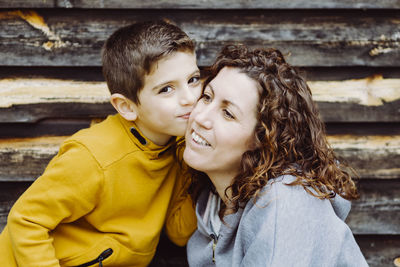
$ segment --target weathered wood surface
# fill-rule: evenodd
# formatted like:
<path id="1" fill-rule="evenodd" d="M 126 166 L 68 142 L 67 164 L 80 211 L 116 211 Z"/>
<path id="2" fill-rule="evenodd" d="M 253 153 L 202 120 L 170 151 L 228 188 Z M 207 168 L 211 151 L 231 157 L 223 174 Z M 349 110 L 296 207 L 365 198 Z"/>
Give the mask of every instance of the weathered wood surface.
<path id="1" fill-rule="evenodd" d="M 381 228 L 387 230 L 393 228 L 398 229 L 399 212 L 398 211 L 400 203 L 399 194 L 399 183 L 385 183 L 373 181 L 367 181 L 363 180 L 360 184 L 361 199 L 353 204 L 351 212 L 347 221 L 355 234 L 355 238 L 368 262 L 371 267 L 390 267 L 394 266 L 394 260 L 400 256 L 400 237 L 397 235 L 370 235 L 356 234 L 362 226 L 364 231 L 369 226 L 371 231 L 377 228 L 382 232 Z M 16 200 L 26 189 L 31 184 L 26 182 L 12 183 L 6 183 L 2 182 L 0 185 L 0 231 L 3 229 L 6 223 L 8 212 Z M 175 253 L 174 261 L 177 265 L 184 262 L 184 254 Z M 171 245 L 165 241 L 161 246 L 159 254 L 168 255 L 163 248 Z M 384 209 L 385 216 L 375 216 L 379 209 Z M 388 192 L 387 196 L 384 192 Z M 179 254 L 181 258 L 179 261 Z"/>
<path id="2" fill-rule="evenodd" d="M 313 94 L 313 98 L 318 104 L 322 118 L 326 122 L 400 122 L 400 79 L 383 79 L 380 75 L 363 79 L 357 79 L 341 81 L 310 81 L 309 84 Z"/>
<path id="3" fill-rule="evenodd" d="M 51 79 L 4 79 L 0 81 L 0 122 L 32 122 L 46 118 L 79 118 L 104 117 L 115 112 L 109 101 L 109 92 L 104 82 L 93 82 L 67 81 Z"/>
<path id="4" fill-rule="evenodd" d="M 25 0 L 14 0 L 10 1 L 4 0 L 0 0 L 0 8 L 97 8 L 120 9 L 125 8 L 136 9 L 140 8 L 161 9 L 165 9 L 169 8 L 176 9 L 260 9 L 308 9 L 312 8 L 321 9 L 383 9 L 385 8 L 400 9 L 400 0 L 382 0 L 378 1 L 370 0 L 355 1 L 347 0 L 339 0 L 333 1 L 319 0 L 315 1 L 303 0 L 294 1 L 290 0 L 233 0 L 204 0 L 200 1 L 196 0 L 158 0 L 154 1 L 132 0 L 128 1 L 124 0 L 114 0 L 110 1 L 96 0 L 33 0 L 29 1 Z"/>
<path id="5" fill-rule="evenodd" d="M 393 267 L 400 266 L 400 236 L 386 235 L 381 236 L 377 235 L 371 236 L 359 235 L 355 236 L 356 240 L 360 247 L 362 252 L 366 258 L 368 264 L 372 267 Z M 397 265 L 394 264 L 396 260 Z"/>
<path id="6" fill-rule="evenodd" d="M 77 118 L 102 117 L 115 112 L 109 102 L 109 93 L 105 82 L 90 82 L 50 79 L 35 79 L 0 79 L 0 122 L 34 122 L 47 118 Z M 310 81 L 309 85 L 313 93 L 314 100 L 318 103 L 324 122 L 400 122 L 400 79 L 384 79 L 378 76 L 368 78 L 340 81 Z"/>
<path id="7" fill-rule="evenodd" d="M 46 119 L 31 123 L 0 123 L 0 138 L 28 138 L 44 136 L 67 136 L 73 134 L 81 129 L 89 127 L 93 119 L 86 118 L 78 119 L 72 119 L 62 118 L 60 119 Z M 400 135 L 400 124 L 392 123 L 326 123 L 326 130 L 329 135 L 345 135 L 347 134 L 360 136 L 369 135 Z"/>
<path id="8" fill-rule="evenodd" d="M 346 221 L 355 235 L 375 234 L 390 235 L 400 235 L 400 224 L 398 223 L 400 219 L 400 185 L 399 180 L 388 180 L 384 181 L 368 180 L 361 180 L 359 183 L 360 199 L 352 203 L 352 209 Z M 19 183 L 0 183 L 0 227 L 6 223 L 5 218 L 13 204 L 19 196 L 30 185 L 26 181 Z"/>
<path id="9" fill-rule="evenodd" d="M 362 136 L 337 135 L 333 136 L 329 136 L 329 140 L 337 154 L 343 157 L 359 174 L 363 178 L 367 178 L 392 179 L 400 177 L 400 167 L 398 163 L 400 162 L 400 135 L 394 136 Z M 32 181 L 42 173 L 45 167 L 50 160 L 57 152 L 60 144 L 66 137 L 42 137 L 38 138 L 0 139 L 0 181 Z"/>
<path id="10" fill-rule="evenodd" d="M 116 10 L 42 9 L 37 11 L 23 10 L 0 11 L 0 64 L 11 66 L 101 66 L 100 51 L 105 39 L 118 28 L 136 21 L 166 18 L 174 22 L 196 40 L 199 66 L 209 66 L 222 46 L 229 43 L 241 42 L 253 47 L 275 47 L 290 55 L 287 60 L 295 66 L 400 66 L 400 13 L 392 10 L 376 11 L 346 11 L 334 12 L 330 10 L 324 13 L 319 10 L 303 10 L 299 12 L 295 10 L 209 10 L 205 11 L 199 10 L 141 10 L 136 12 L 131 10 Z"/>
<path id="11" fill-rule="evenodd" d="M 400 179 L 390 180 L 372 180 L 364 179 L 359 182 L 360 199 L 353 202 L 352 205 L 352 209 L 346 221 L 348 223 L 354 234 L 365 234 L 400 235 Z M 400 246 L 399 248 L 399 257 L 400 255 Z"/>
<path id="12" fill-rule="evenodd" d="M 66 137 L 43 137 L 39 138 L 15 139 L 0 139 L 0 181 L 32 181 L 41 174 L 52 157 L 56 154 L 61 143 Z"/>
<path id="13" fill-rule="evenodd" d="M 13 183 L 1 182 L 0 185 L 0 232 L 1 232 L 5 225 L 7 221 L 7 217 L 9 212 L 11 208 L 14 203 L 23 192 L 28 188 L 31 183 L 25 182 Z"/>
<path id="14" fill-rule="evenodd" d="M 89 67 L 83 66 L 0 66 L 0 79 L 21 78 L 33 78 L 56 79 L 60 79 L 67 80 L 100 82 L 105 80 L 104 79 L 101 66 L 93 66 Z M 363 79 L 367 77 L 383 76 L 386 79 L 396 79 L 400 78 L 400 68 L 396 67 L 386 67 L 354 66 L 335 66 L 333 67 L 300 67 L 298 68 L 307 79 L 309 81 L 339 81 L 355 79 Z M 201 71 L 202 70 L 204 66 L 200 66 Z"/>
<path id="15" fill-rule="evenodd" d="M 102 118 L 115 111 L 108 102 L 109 94 L 101 76 L 100 50 L 107 37 L 118 28 L 136 21 L 164 18 L 174 22 L 196 40 L 199 66 L 210 65 L 221 47 L 226 43 L 240 42 L 256 47 L 263 46 L 276 47 L 282 50 L 291 64 L 315 71 L 309 84 L 313 92 L 313 98 L 319 105 L 323 119 L 335 134 L 328 137 L 336 152 L 347 161 L 362 176 L 359 183 L 361 198 L 354 203 L 347 221 L 371 267 L 394 266 L 394 259 L 400 256 L 400 122 L 400 0 L 336 0 L 297 1 L 281 0 L 223 0 L 219 1 L 171 0 L 160 1 L 40 0 L 0 1 L 0 89 L 0 135 L 8 138 L 0 138 L 0 232 L 6 221 L 6 217 L 15 200 L 43 171 L 48 162 L 57 152 L 60 144 L 67 136 L 31 138 L 15 138 L 19 136 L 34 136 L 33 129 L 40 124 L 40 134 L 68 134 L 67 128 L 73 125 L 74 129 L 86 127 L 92 118 Z M 45 127 L 56 127 L 64 123 L 66 128 L 57 132 Z M 386 79 L 378 75 L 362 78 L 380 72 Z"/>
<path id="16" fill-rule="evenodd" d="M 350 166 L 356 170 L 360 177 L 367 178 L 391 179 L 400 177 L 400 135 L 384 136 L 362 136 L 340 135 L 328 136 L 328 140 L 336 153 L 348 162 Z"/>
<path id="17" fill-rule="evenodd" d="M 78 119 L 68 119 L 65 118 L 61 119 L 47 119 L 34 123 L 0 123 L 0 138 L 27 138 L 45 136 L 67 136 L 71 135 L 75 133 L 81 129 L 89 127 L 93 119 L 86 118 Z M 400 126 L 397 132 L 400 134 Z M 388 134 L 386 131 L 384 134 Z"/>

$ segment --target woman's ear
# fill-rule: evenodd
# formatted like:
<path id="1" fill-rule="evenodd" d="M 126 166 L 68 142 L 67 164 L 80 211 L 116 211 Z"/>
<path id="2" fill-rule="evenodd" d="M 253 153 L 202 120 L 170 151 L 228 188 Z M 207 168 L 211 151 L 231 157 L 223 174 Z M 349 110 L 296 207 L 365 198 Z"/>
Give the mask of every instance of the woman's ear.
<path id="1" fill-rule="evenodd" d="M 111 95 L 110 100 L 111 103 L 117 112 L 125 119 L 129 121 L 135 121 L 137 118 L 137 104 L 136 104 L 132 101 L 123 95 L 121 94 L 116 93 Z"/>

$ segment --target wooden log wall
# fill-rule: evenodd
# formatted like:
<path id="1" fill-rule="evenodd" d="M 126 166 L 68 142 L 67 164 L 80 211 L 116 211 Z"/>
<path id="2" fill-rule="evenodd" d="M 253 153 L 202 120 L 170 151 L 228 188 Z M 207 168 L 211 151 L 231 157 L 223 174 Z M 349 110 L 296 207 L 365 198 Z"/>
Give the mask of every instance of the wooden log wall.
<path id="1" fill-rule="evenodd" d="M 4 227 L 9 209 L 21 193 L 41 174 L 51 157 L 55 155 L 62 140 L 76 131 L 114 112 L 108 101 L 109 95 L 101 73 L 100 49 L 108 36 L 119 27 L 138 21 L 164 18 L 174 22 L 196 40 L 198 64 L 202 67 L 209 65 L 223 44 L 238 42 L 255 47 L 277 47 L 285 53 L 289 62 L 299 67 L 306 75 L 327 127 L 331 144 L 337 153 L 354 167 L 360 176 L 359 185 L 361 198 L 354 202 L 348 222 L 370 266 L 400 266 L 400 0 L 340 0 L 334 1 L 312 0 L 229 0 L 212 1 L 180 0 L 131 1 L 61 0 L 0 0 L 0 230 Z M 184 250 L 176 249 L 174 253 L 154 265 L 185 266 Z M 159 249 L 171 249 L 171 245 L 163 240 Z"/>

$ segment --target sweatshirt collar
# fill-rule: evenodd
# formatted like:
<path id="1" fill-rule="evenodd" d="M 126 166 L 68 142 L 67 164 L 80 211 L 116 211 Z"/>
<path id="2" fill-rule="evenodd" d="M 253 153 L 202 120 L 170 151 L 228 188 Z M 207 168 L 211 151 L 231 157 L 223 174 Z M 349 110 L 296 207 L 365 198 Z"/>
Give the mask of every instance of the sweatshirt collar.
<path id="1" fill-rule="evenodd" d="M 208 197 L 213 193 L 206 189 L 200 193 L 200 195 L 197 201 L 196 210 L 197 221 L 198 231 L 204 235 L 210 237 L 215 234 L 211 226 L 211 218 L 209 214 L 207 217 L 205 213 L 210 212 L 207 208 L 209 201 L 212 201 L 212 197 Z M 237 228 L 243 213 L 243 209 L 239 208 L 238 212 L 224 216 L 223 221 L 220 227 L 221 227 L 217 236 L 222 235 L 228 235 L 232 232 Z"/>
<path id="2" fill-rule="evenodd" d="M 172 137 L 170 141 L 165 145 L 158 145 L 154 143 L 144 135 L 133 121 L 129 121 L 125 120 L 120 114 L 117 115 L 127 134 L 133 143 L 141 150 L 147 153 L 153 158 L 157 158 L 161 156 L 176 144 L 176 138 Z"/>

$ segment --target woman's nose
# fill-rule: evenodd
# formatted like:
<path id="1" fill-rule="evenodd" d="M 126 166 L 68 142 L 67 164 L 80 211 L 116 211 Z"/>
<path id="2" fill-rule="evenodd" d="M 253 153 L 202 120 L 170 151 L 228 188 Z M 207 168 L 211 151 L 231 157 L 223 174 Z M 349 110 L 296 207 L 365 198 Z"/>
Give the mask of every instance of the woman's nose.
<path id="1" fill-rule="evenodd" d="M 194 121 L 200 126 L 206 129 L 211 129 L 213 125 L 213 110 L 211 106 L 212 105 L 205 105 L 201 103 L 198 103 L 192 112 L 194 116 Z"/>

